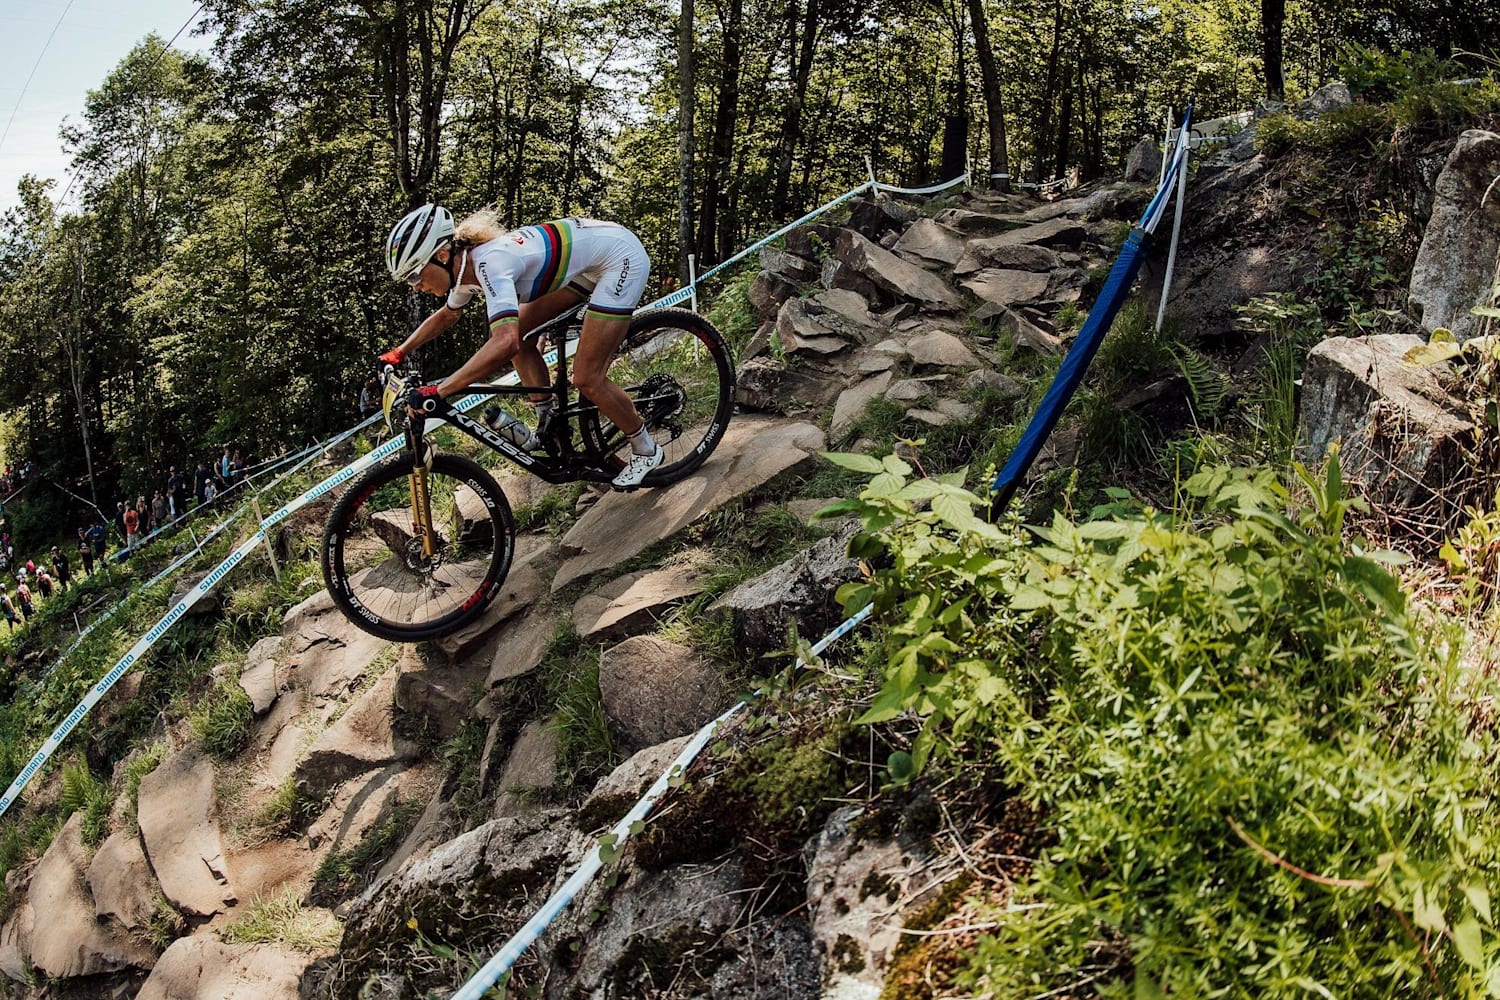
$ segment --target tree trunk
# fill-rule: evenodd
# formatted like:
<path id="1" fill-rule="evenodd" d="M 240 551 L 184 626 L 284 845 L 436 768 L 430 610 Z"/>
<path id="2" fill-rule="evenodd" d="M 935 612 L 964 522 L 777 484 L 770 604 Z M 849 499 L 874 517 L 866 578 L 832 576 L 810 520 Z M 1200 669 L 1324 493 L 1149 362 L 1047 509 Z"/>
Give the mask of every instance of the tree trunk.
<path id="1" fill-rule="evenodd" d="M 1045 81 L 1039 104 L 1038 123 L 1033 144 L 1034 159 L 1031 171 L 1033 183 L 1043 181 L 1043 160 L 1049 147 L 1054 103 L 1057 96 L 1058 70 L 1061 54 L 1063 22 L 1063 0 L 1055 0 L 1052 39 L 1047 64 Z"/>
<path id="2" fill-rule="evenodd" d="M 772 203 L 775 216 L 779 218 L 787 214 L 789 208 L 791 170 L 796 146 L 801 140 L 807 90 L 813 65 L 820 15 L 820 0 L 807 0 L 800 44 L 791 46 L 796 53 L 796 62 L 792 69 L 792 98 L 786 111 L 780 144 Z"/>
<path id="3" fill-rule="evenodd" d="M 1285 98 L 1283 59 L 1283 30 L 1285 18 L 1285 0 L 1261 0 L 1263 56 L 1267 99 L 1276 102 L 1283 102 Z"/>
<path id="4" fill-rule="evenodd" d="M 725 259 L 731 251 L 726 249 L 732 241 L 732 224 L 729 219 L 729 171 L 734 148 L 741 66 L 741 35 L 743 0 L 727 0 L 722 47 L 722 57 L 709 159 L 703 184 L 703 209 L 698 236 L 699 260 L 704 263 Z"/>
<path id="5" fill-rule="evenodd" d="M 990 167 L 990 187 L 1005 192 L 1010 189 L 1007 143 L 1003 98 L 993 51 L 989 38 L 987 17 L 982 0 L 968 0 L 968 8 L 976 45 L 976 56 L 980 65 L 982 86 L 988 121 L 988 151 Z"/>
<path id="6" fill-rule="evenodd" d="M 679 82 L 678 135 L 679 140 L 678 229 L 679 256 L 678 271 L 681 284 L 686 285 L 690 279 L 688 257 L 694 245 L 693 192 L 694 122 L 694 0 L 681 0 L 678 30 L 678 60 Z"/>

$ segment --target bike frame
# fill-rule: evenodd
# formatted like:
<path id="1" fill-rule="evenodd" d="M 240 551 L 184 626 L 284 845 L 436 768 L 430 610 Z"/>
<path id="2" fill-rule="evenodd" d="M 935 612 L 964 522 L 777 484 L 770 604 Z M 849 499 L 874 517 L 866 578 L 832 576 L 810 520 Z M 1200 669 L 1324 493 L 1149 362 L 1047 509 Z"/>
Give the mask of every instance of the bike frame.
<path id="1" fill-rule="evenodd" d="M 426 466 L 422 442 L 429 419 L 448 424 L 492 449 L 528 472 L 553 485 L 576 481 L 609 484 L 616 473 L 591 465 L 575 440 L 574 427 L 579 415 L 597 411 L 597 406 L 585 398 L 570 399 L 566 332 L 557 341 L 556 373 L 551 386 L 506 385 L 470 387 L 465 395 L 496 396 L 549 395 L 556 400 L 556 409 L 546 435 L 549 454 L 541 457 L 525 451 L 481 421 L 476 420 L 440 398 L 427 401 L 432 410 L 411 415 L 405 431 L 407 453 L 413 459 L 412 488 L 413 508 L 426 539 L 430 539 L 431 520 L 426 488 Z M 540 339 L 551 330 L 565 329 L 583 316 L 583 307 L 570 308 L 527 333 L 527 339 Z"/>

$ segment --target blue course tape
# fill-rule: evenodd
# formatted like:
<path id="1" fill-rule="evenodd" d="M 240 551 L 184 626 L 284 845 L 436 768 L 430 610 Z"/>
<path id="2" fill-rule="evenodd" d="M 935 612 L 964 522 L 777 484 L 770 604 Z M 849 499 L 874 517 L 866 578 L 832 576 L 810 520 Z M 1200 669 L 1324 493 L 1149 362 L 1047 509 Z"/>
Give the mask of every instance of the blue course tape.
<path id="1" fill-rule="evenodd" d="M 1009 501 L 1066 408 L 1110 327 L 1142 265 L 1144 245 L 1162 216 L 1168 193 L 1175 185 L 1180 171 L 1185 169 L 1188 149 L 1187 134 L 1191 113 L 1190 109 L 1185 117 L 1171 165 L 1157 192 L 1123 246 L 1085 323 L 1070 348 L 1036 412 L 991 487 L 991 518 L 997 518 Z"/>

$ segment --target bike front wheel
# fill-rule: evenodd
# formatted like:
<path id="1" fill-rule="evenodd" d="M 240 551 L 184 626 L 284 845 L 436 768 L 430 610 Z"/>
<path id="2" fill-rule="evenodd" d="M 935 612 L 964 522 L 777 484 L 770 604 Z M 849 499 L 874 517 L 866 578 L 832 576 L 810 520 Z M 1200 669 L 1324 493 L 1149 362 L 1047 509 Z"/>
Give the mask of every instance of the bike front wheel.
<path id="1" fill-rule="evenodd" d="M 704 463 L 723 437 L 732 413 L 735 374 L 732 353 L 722 334 L 704 318 L 688 310 L 669 308 L 643 312 L 632 319 L 627 333 L 609 367 L 606 376 L 630 396 L 651 435 L 666 453 L 662 465 L 644 478 L 642 486 L 664 486 L 681 479 Z M 622 431 L 590 405 L 580 416 L 579 423 L 585 451 L 595 464 L 611 473 L 623 467 L 630 447 Z"/>
<path id="2" fill-rule="evenodd" d="M 334 603 L 356 626 L 383 639 L 413 643 L 450 634 L 478 617 L 500 589 L 514 554 L 515 524 L 509 504 L 493 478 L 478 464 L 457 454 L 437 453 L 424 477 L 434 536 L 428 553 L 414 516 L 411 457 L 402 451 L 366 472 L 342 496 L 327 520 L 322 547 L 323 576 Z"/>

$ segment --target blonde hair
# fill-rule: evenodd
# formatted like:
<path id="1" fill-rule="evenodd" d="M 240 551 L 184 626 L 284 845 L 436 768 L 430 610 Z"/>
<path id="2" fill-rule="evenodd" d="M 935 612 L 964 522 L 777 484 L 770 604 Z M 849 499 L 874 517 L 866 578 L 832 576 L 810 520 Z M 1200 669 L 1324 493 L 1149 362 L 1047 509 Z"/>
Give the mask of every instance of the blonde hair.
<path id="1" fill-rule="evenodd" d="M 506 230 L 500 225 L 498 206 L 491 205 L 474 212 L 456 226 L 454 236 L 454 245 L 459 248 L 473 247 L 496 238 Z"/>

